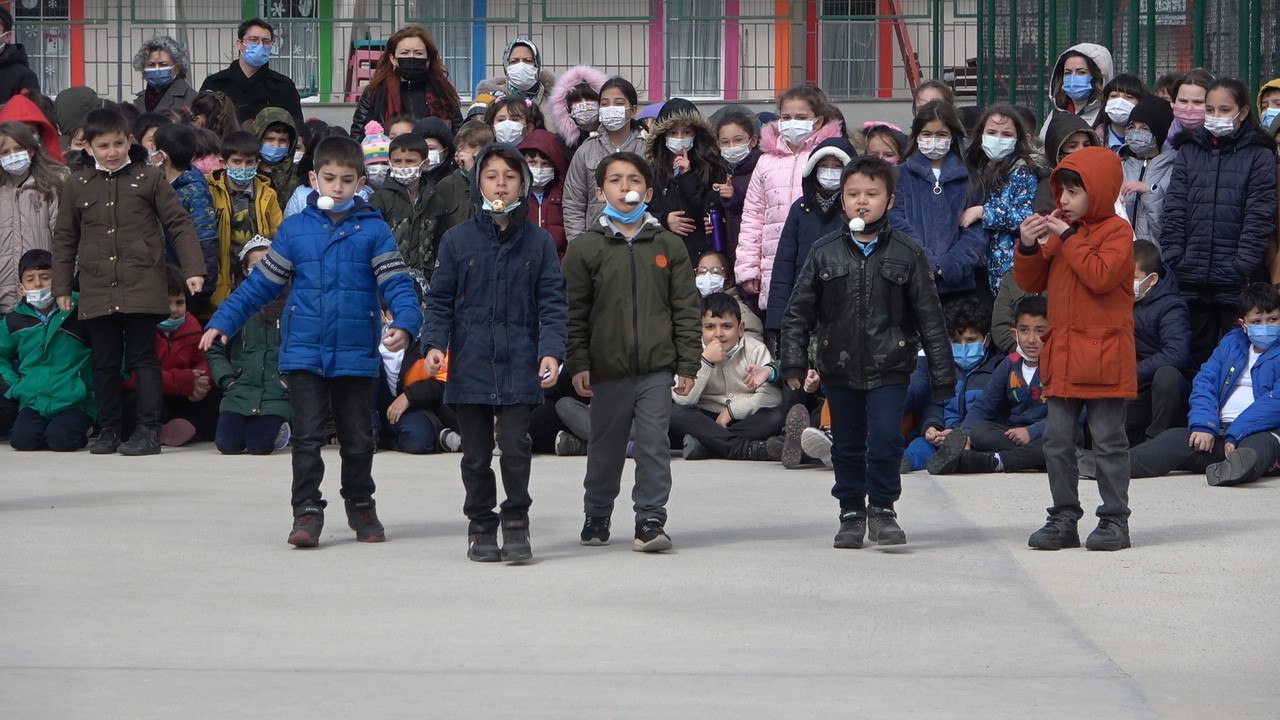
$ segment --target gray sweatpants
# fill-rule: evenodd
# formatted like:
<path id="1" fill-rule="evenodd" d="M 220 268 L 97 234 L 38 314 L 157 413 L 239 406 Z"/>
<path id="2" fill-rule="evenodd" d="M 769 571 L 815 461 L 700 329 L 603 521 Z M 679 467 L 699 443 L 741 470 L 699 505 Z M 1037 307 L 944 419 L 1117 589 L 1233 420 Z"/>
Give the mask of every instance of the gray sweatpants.
<path id="1" fill-rule="evenodd" d="M 1128 505 L 1128 491 L 1130 480 L 1130 465 L 1128 441 L 1125 431 L 1126 399 L 1084 399 L 1049 397 L 1046 429 L 1042 438 L 1048 477 L 1054 505 L 1047 510 L 1052 514 L 1064 513 L 1078 520 L 1084 515 L 1078 493 L 1079 475 L 1075 441 L 1077 426 L 1082 410 L 1087 410 L 1087 422 L 1096 458 L 1096 481 L 1103 504 L 1096 509 L 1099 518 L 1109 518 L 1127 527 L 1130 513 Z"/>
<path id="2" fill-rule="evenodd" d="M 636 524 L 654 517 L 665 523 L 667 517 L 666 506 L 671 488 L 669 426 L 673 373 L 665 371 L 592 384 L 593 395 L 590 405 L 590 431 L 585 487 L 584 510 L 588 517 L 610 517 L 619 492 L 628 441 L 634 426 L 635 482 L 632 495 Z"/>

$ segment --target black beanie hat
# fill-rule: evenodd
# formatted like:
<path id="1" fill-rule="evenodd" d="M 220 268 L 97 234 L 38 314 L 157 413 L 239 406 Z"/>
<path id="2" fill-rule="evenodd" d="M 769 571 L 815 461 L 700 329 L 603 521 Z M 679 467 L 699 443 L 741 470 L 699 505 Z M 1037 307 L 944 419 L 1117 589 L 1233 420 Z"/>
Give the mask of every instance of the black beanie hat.
<path id="1" fill-rule="evenodd" d="M 1174 119 L 1173 113 L 1169 102 L 1150 92 L 1140 100 L 1131 112 L 1129 122 L 1142 122 L 1150 128 L 1157 148 L 1163 147 Z"/>

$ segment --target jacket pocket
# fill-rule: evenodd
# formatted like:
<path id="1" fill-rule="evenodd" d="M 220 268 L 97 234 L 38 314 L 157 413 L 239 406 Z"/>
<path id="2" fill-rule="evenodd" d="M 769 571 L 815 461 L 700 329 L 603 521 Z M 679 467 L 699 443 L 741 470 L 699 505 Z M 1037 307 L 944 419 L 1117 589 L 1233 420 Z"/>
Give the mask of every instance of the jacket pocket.
<path id="1" fill-rule="evenodd" d="M 881 277 L 899 286 L 905 285 L 909 277 L 910 266 L 903 262 L 892 260 L 886 260 L 881 264 L 880 271 Z"/>
<path id="2" fill-rule="evenodd" d="M 1116 328 L 1104 327 L 1070 328 L 1066 348 L 1068 353 L 1067 372 L 1067 381 L 1072 384 L 1091 385 L 1116 385 L 1119 380 L 1116 370 L 1122 364 L 1122 331 Z"/>
<path id="3" fill-rule="evenodd" d="M 819 269 L 819 277 L 824 283 L 837 281 L 848 276 L 850 272 L 850 265 L 846 264 L 833 264 L 824 266 Z"/>

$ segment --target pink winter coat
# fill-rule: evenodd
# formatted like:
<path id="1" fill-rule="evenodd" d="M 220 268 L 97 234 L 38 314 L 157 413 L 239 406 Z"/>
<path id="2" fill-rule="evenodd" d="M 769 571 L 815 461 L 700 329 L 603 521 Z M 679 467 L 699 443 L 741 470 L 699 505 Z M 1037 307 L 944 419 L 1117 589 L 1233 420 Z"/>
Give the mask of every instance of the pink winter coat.
<path id="1" fill-rule="evenodd" d="M 794 152 L 779 134 L 776 123 L 771 123 L 763 129 L 760 145 L 763 151 L 747 188 L 734 270 L 738 284 L 755 279 L 762 281 L 758 307 L 765 309 L 768 305 L 768 296 L 773 264 L 782 231 L 792 205 L 802 194 L 804 168 L 813 149 L 825 140 L 840 136 L 843 130 L 838 122 L 828 121 L 804 142 L 798 152 Z"/>

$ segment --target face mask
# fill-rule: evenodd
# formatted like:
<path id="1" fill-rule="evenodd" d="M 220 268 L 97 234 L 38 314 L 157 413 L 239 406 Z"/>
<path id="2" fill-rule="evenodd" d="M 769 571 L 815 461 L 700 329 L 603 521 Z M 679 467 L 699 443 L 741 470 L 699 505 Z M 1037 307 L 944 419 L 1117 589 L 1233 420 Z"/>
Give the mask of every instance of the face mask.
<path id="1" fill-rule="evenodd" d="M 721 149 L 721 155 L 724 160 L 731 165 L 736 165 L 744 160 L 750 154 L 751 150 L 750 145 L 740 145 Z"/>
<path id="2" fill-rule="evenodd" d="M 427 58 L 404 57 L 396 59 L 397 65 L 396 72 L 404 80 L 410 82 L 419 82 L 425 80 L 428 75 L 428 62 Z"/>
<path id="3" fill-rule="evenodd" d="M 339 204 L 334 202 L 332 197 L 321 195 L 317 197 L 316 207 L 327 212 L 344 213 L 352 209 L 355 204 L 355 198 L 354 196 Z"/>
<path id="4" fill-rule="evenodd" d="M 1004 138 L 988 135 L 982 136 L 982 148 L 985 154 L 993 161 L 1000 160 L 1012 153 L 1016 146 L 1016 138 Z"/>
<path id="5" fill-rule="evenodd" d="M 710 273 L 696 276 L 695 281 L 700 294 L 703 297 L 720 291 L 724 288 L 725 279 L 723 276 Z"/>
<path id="6" fill-rule="evenodd" d="M 585 101 L 574 104 L 571 108 L 570 116 L 580 128 L 595 124 L 599 118 L 599 106 L 596 102 Z"/>
<path id="7" fill-rule="evenodd" d="M 252 167 L 246 168 L 228 168 L 225 173 L 235 184 L 243 186 L 247 185 L 253 181 L 257 174 L 257 169 Z"/>
<path id="8" fill-rule="evenodd" d="M 525 126 L 523 123 L 511 120 L 505 120 L 495 124 L 494 129 L 496 141 L 501 143 L 518 144 L 523 137 Z"/>
<path id="9" fill-rule="evenodd" d="M 880 158 L 887 164 L 893 166 L 897 165 L 898 158 L 896 157 L 887 156 Z"/>
<path id="10" fill-rule="evenodd" d="M 0 158 L 0 166 L 5 171 L 11 175 L 20 176 L 26 173 L 29 169 L 31 165 L 31 157 L 28 151 L 22 150 Z"/>
<path id="11" fill-rule="evenodd" d="M 1071 75 L 1064 77 L 1062 89 L 1074 102 L 1080 102 L 1088 98 L 1093 93 L 1093 82 L 1090 76 Z"/>
<path id="12" fill-rule="evenodd" d="M 1146 283 L 1153 278 L 1155 274 L 1151 273 L 1140 280 L 1134 282 L 1134 288 L 1135 300 L 1141 300 L 1150 291 L 1151 286 Z"/>
<path id="13" fill-rule="evenodd" d="M 1280 325 L 1246 325 L 1245 328 L 1251 343 L 1259 349 L 1264 351 L 1269 349 L 1280 337 Z"/>
<path id="14" fill-rule="evenodd" d="M 694 142 L 693 138 L 678 138 L 667 137 L 665 140 L 666 148 L 675 155 L 679 155 L 692 148 Z"/>
<path id="15" fill-rule="evenodd" d="M 90 152 L 90 156 L 93 158 L 96 170 L 106 174 L 111 175 L 121 171 L 129 164 L 127 159 L 117 167 L 113 169 L 108 168 L 100 162 L 96 155 Z"/>
<path id="16" fill-rule="evenodd" d="M 276 164 L 283 160 L 288 155 L 288 147 L 283 147 L 271 146 L 263 143 L 260 147 L 260 157 L 269 164 Z"/>
<path id="17" fill-rule="evenodd" d="M 1225 117 L 1213 117 L 1205 117 L 1203 127 L 1216 137 L 1223 137 L 1231 134 L 1236 129 L 1235 120 L 1235 116 Z"/>
<path id="18" fill-rule="evenodd" d="M 627 123 L 627 108 L 620 106 L 609 106 L 600 108 L 599 113 L 599 118 L 602 125 L 610 132 L 615 132 L 623 128 Z"/>
<path id="19" fill-rule="evenodd" d="M 379 164 L 366 167 L 366 175 L 368 184 L 376 188 L 382 185 L 389 173 L 390 168 L 386 165 Z"/>
<path id="20" fill-rule="evenodd" d="M 305 155 L 305 151 L 301 150 L 296 150 L 293 156 L 293 160 L 295 164 L 301 163 L 302 160 Z"/>
<path id="21" fill-rule="evenodd" d="M 51 285 L 35 290 L 28 290 L 24 291 L 26 301 L 36 309 L 43 310 L 49 307 L 53 302 L 53 293 Z"/>
<path id="22" fill-rule="evenodd" d="M 1278 116 L 1280 118 L 1280 109 L 1271 108 L 1266 110 L 1261 114 L 1260 119 L 1263 128 L 1269 130 L 1272 124 Z"/>
<path id="23" fill-rule="evenodd" d="M 921 153 L 927 158 L 931 160 L 938 160 L 944 158 L 951 148 L 951 138 L 919 138 L 917 141 L 917 146 Z"/>
<path id="24" fill-rule="evenodd" d="M 420 177 L 421 172 L 419 167 L 399 167 L 389 169 L 389 176 L 396 182 L 406 186 L 411 184 Z"/>
<path id="25" fill-rule="evenodd" d="M 510 203 L 503 206 L 501 210 L 495 209 L 492 201 L 484 197 L 482 204 L 482 210 L 493 215 L 502 216 L 508 215 L 516 209 L 522 203 L 518 199 Z"/>
<path id="26" fill-rule="evenodd" d="M 726 351 L 721 362 L 725 363 L 731 360 L 734 356 L 740 352 L 744 345 L 744 339 L 740 339 L 730 350 Z"/>
<path id="27" fill-rule="evenodd" d="M 817 180 L 820 187 L 829 191 L 837 189 L 840 185 L 840 178 L 842 174 L 842 169 L 832 168 L 819 168 L 816 174 Z"/>
<path id="28" fill-rule="evenodd" d="M 629 225 L 639 222 L 644 216 L 647 211 L 647 203 L 641 202 L 632 211 L 625 213 L 617 209 L 607 202 L 602 214 L 623 224 Z"/>
<path id="29" fill-rule="evenodd" d="M 525 90 L 531 89 L 536 83 L 538 70 L 535 66 L 525 63 L 512 63 L 506 67 L 506 72 L 510 85 L 516 89 Z"/>
<path id="30" fill-rule="evenodd" d="M 965 371 L 971 370 L 978 366 L 985 354 L 985 344 L 981 342 L 976 343 L 952 343 L 951 345 L 954 359 L 957 366 Z"/>
<path id="31" fill-rule="evenodd" d="M 1202 107 L 1198 108 L 1190 107 L 1175 107 L 1173 110 L 1173 115 L 1184 129 L 1198 129 L 1204 125 L 1206 117 L 1206 110 Z"/>
<path id="32" fill-rule="evenodd" d="M 813 120 L 783 120 L 778 123 L 779 132 L 786 141 L 793 145 L 800 145 L 813 134 L 815 121 Z"/>
<path id="33" fill-rule="evenodd" d="M 185 317 L 174 319 L 171 318 L 158 322 L 156 326 L 158 330 L 166 333 L 170 333 L 178 329 L 185 322 Z"/>
<path id="34" fill-rule="evenodd" d="M 163 68 L 148 68 L 143 70 L 145 82 L 150 86 L 156 89 L 162 90 L 168 88 L 175 80 L 173 67 L 165 67 Z"/>
<path id="35" fill-rule="evenodd" d="M 161 155 L 160 151 L 154 150 L 148 150 L 148 157 L 147 164 L 152 167 L 159 167 L 163 165 L 163 159 L 156 159 Z"/>
<path id="36" fill-rule="evenodd" d="M 254 68 L 260 68 L 268 63 L 271 51 L 268 46 L 260 44 L 246 45 L 242 56 L 246 63 Z"/>
<path id="37" fill-rule="evenodd" d="M 211 155 L 193 161 L 192 165 L 203 174 L 208 175 L 217 170 L 222 168 L 221 161 L 219 157 L 215 155 Z"/>
<path id="38" fill-rule="evenodd" d="M 1125 135 L 1125 142 L 1132 152 L 1140 155 L 1148 153 L 1155 149 L 1154 135 L 1149 131 L 1137 129 L 1128 129 Z"/>
<path id="39" fill-rule="evenodd" d="M 443 151 L 437 150 L 429 150 L 428 155 L 428 170 L 434 169 L 442 164 L 443 160 Z"/>
<path id="40" fill-rule="evenodd" d="M 554 177 L 556 171 L 552 168 L 530 168 L 531 177 L 532 177 L 531 183 L 533 187 L 545 187 Z"/>
<path id="41" fill-rule="evenodd" d="M 1113 124 L 1124 124 L 1128 122 L 1131 113 L 1135 106 L 1133 103 L 1124 98 L 1117 97 L 1108 101 L 1105 107 L 1105 112 Z"/>

